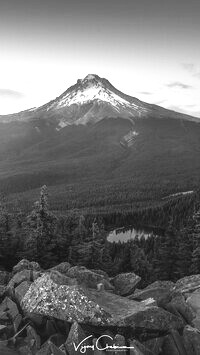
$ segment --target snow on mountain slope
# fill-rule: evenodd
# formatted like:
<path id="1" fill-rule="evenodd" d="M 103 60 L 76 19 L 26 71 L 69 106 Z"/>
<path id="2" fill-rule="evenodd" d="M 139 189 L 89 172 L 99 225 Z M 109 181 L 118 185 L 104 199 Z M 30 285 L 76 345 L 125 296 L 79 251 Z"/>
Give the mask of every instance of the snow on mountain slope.
<path id="1" fill-rule="evenodd" d="M 163 108 L 155 105 L 151 105 L 141 101 L 137 98 L 131 97 L 117 90 L 107 79 L 101 78 L 97 75 L 93 74 L 89 74 L 83 79 L 78 79 L 76 84 L 72 86 L 66 91 L 54 100 L 38 108 L 27 110 L 14 115 L 0 116 L 0 122 L 23 121 L 27 121 L 37 119 L 45 121 L 47 125 L 51 123 L 57 126 L 56 130 L 60 130 L 66 126 L 73 124 L 77 125 L 81 124 L 84 125 L 89 123 L 93 124 L 105 118 L 121 118 L 133 121 L 138 118 L 154 117 L 155 118 L 174 118 L 194 121 L 199 122 L 199 119 L 169 110 Z"/>
<path id="2" fill-rule="evenodd" d="M 76 85 L 69 89 L 62 95 L 47 106 L 46 111 L 52 111 L 63 112 L 64 116 L 60 119 L 59 126 L 62 127 L 69 124 L 70 113 L 74 116 L 72 120 L 74 124 L 85 124 L 91 122 L 96 122 L 105 117 L 123 117 L 121 118 L 139 117 L 149 111 L 141 104 L 132 102 L 120 95 L 114 87 L 112 91 L 111 84 L 106 79 L 102 79 L 93 74 L 89 74 L 83 80 L 79 79 Z M 80 107 L 86 107 L 80 113 L 78 112 Z"/>

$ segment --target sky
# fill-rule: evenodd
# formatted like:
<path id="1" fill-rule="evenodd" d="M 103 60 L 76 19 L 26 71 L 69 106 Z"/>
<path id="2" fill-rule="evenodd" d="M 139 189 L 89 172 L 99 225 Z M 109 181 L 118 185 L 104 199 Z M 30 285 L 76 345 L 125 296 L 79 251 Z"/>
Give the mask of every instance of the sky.
<path id="1" fill-rule="evenodd" d="M 200 19 L 200 0 L 192 0 L 72 0 L 0 0 L 0 114 L 7 114 L 39 106 L 58 96 L 80 78 L 84 78 L 87 74 L 92 73 L 108 79 L 115 87 L 125 93 L 138 98 L 146 102 L 157 104 L 161 106 L 200 117 Z"/>

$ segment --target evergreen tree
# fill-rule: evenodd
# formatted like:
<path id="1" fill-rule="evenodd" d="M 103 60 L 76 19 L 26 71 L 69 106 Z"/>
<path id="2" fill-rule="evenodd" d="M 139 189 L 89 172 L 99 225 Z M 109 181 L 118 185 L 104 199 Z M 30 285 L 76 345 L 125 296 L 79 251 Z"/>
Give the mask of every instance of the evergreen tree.
<path id="1" fill-rule="evenodd" d="M 159 239 L 161 239 L 160 241 L 158 253 L 155 260 L 154 261 L 154 266 L 155 274 L 157 279 L 166 280 L 174 280 L 176 279 L 177 269 L 177 252 L 178 246 L 177 233 L 174 229 L 172 225 L 172 223 L 170 223 L 170 225 L 164 236 Z"/>
<path id="2" fill-rule="evenodd" d="M 145 286 L 148 280 L 152 270 L 151 265 L 148 261 L 143 249 L 138 247 L 136 244 L 135 246 L 131 248 L 130 253 L 130 258 L 131 270 L 135 273 L 140 276 L 142 280 L 143 286 Z"/>
<path id="3" fill-rule="evenodd" d="M 193 237 L 189 228 L 189 227 L 182 229 L 179 233 L 179 243 L 177 253 L 177 275 L 176 273 L 177 278 L 182 278 L 182 277 L 190 275 L 191 271 L 192 254 L 193 250 Z"/>
<path id="4" fill-rule="evenodd" d="M 37 260 L 42 263 L 46 265 L 50 260 L 53 261 L 55 254 L 54 256 L 53 250 L 56 246 L 56 222 L 57 218 L 48 210 L 48 203 L 47 186 L 42 186 L 40 193 L 40 199 L 34 205 L 32 212 L 28 216 L 24 225 L 25 235 L 25 251 L 24 249 L 25 256 L 31 260 Z"/>
<path id="5" fill-rule="evenodd" d="M 194 224 L 193 231 L 193 240 L 194 246 L 192 255 L 191 266 L 190 270 L 192 274 L 196 274 L 200 273 L 200 209 L 199 205 L 195 207 L 197 208 L 196 209 L 193 215 L 193 220 Z"/>

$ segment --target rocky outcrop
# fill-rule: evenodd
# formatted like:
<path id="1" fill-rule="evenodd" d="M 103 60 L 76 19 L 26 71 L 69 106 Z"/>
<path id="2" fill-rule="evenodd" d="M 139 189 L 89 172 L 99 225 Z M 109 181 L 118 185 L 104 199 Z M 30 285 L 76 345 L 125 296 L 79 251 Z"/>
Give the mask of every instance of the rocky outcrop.
<path id="1" fill-rule="evenodd" d="M 115 288 L 115 289 L 119 295 L 124 296 L 131 295 L 129 294 L 133 293 L 136 288 L 137 284 L 141 281 L 141 278 L 137 275 L 135 273 L 131 272 L 132 273 L 122 273 L 111 279 L 111 282 Z"/>
<path id="2" fill-rule="evenodd" d="M 81 324 L 88 324 L 97 326 L 118 327 L 128 326 L 134 329 L 139 328 L 150 331 L 166 331 L 172 327 L 176 329 L 183 327 L 183 322 L 178 318 L 160 308 L 148 303 L 136 302 L 105 291 L 101 292 L 79 286 L 63 285 L 59 285 L 54 282 L 48 274 L 45 274 L 36 280 L 31 286 L 21 302 L 22 308 L 26 311 L 53 317 L 70 322 L 76 321 Z"/>
<path id="3" fill-rule="evenodd" d="M 72 267 L 67 263 L 62 263 L 56 267 L 44 271 L 36 264 L 25 261 L 19 263 L 7 285 L 1 285 L 2 291 L 0 297 L 0 354 L 25 355 L 76 355 L 81 354 L 80 348 L 76 351 L 74 345 L 78 345 L 84 339 L 82 351 L 89 355 L 106 355 L 106 343 L 110 346 L 109 354 L 117 355 L 118 351 L 114 347 L 123 347 L 119 355 L 200 355 L 200 336 L 199 325 L 200 303 L 199 275 L 191 276 L 180 280 L 175 284 L 169 281 L 157 281 L 142 290 L 135 290 L 134 277 L 133 273 L 119 275 L 112 279 L 112 286 L 107 274 L 98 270 L 89 270 L 80 266 Z M 100 346 L 103 350 L 97 349 L 96 344 Z M 99 288 L 100 283 L 104 288 Z"/>

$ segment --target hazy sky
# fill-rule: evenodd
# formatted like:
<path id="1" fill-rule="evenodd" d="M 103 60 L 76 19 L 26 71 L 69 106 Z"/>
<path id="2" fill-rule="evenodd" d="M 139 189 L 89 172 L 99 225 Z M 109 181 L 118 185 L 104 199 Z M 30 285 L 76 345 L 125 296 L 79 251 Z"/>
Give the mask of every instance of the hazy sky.
<path id="1" fill-rule="evenodd" d="M 0 114 L 15 112 L 43 104 L 59 95 L 79 78 L 83 78 L 89 73 L 94 73 L 106 78 L 115 86 L 122 91 L 150 103 L 155 103 L 165 107 L 192 114 L 200 117 L 200 0 L 43 0 L 0 0 Z"/>

